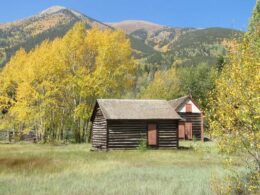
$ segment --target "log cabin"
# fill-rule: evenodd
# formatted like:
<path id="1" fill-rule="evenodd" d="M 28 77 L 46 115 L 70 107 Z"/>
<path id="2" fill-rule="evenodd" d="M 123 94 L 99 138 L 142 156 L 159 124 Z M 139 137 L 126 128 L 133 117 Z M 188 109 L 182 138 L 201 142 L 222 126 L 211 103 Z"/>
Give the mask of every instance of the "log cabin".
<path id="1" fill-rule="evenodd" d="M 200 109 L 199 107 L 189 94 L 189 96 L 180 97 L 180 98 L 172 100 L 169 101 L 170 104 L 177 113 L 182 117 L 182 121 L 179 121 L 178 129 L 178 133 L 179 139 L 186 139 L 190 140 L 194 138 L 203 140 L 204 141 L 203 117 L 203 113 Z"/>
<path id="2" fill-rule="evenodd" d="M 149 148 L 178 148 L 179 141 L 178 136 L 178 126 L 181 119 L 180 115 L 172 107 L 167 100 L 140 100 L 118 99 L 97 99 L 91 118 L 92 126 L 92 145 L 93 149 L 107 150 L 116 149 L 136 149 L 142 140 L 145 140 Z"/>

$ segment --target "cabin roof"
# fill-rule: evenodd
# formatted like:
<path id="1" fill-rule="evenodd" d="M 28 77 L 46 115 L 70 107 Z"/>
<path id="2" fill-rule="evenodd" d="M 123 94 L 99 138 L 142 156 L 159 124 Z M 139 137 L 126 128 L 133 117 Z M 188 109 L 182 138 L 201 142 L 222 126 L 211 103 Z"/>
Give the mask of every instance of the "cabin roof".
<path id="1" fill-rule="evenodd" d="M 189 96 L 185 96 L 172 100 L 168 101 L 171 106 L 176 110 L 182 105 L 189 99 L 191 99 L 191 97 Z"/>
<path id="2" fill-rule="evenodd" d="M 171 106 L 176 110 L 174 111 L 178 111 L 188 100 L 191 100 L 196 107 L 201 111 L 199 108 L 199 107 L 194 101 L 190 95 L 186 96 L 185 96 L 172 100 L 168 101 Z"/>
<path id="3" fill-rule="evenodd" d="M 168 101 L 164 100 L 146 100 L 126 99 L 98 99 L 97 102 L 101 109 L 103 114 L 106 119 L 119 119 L 117 120 L 124 119 L 128 120 L 135 119 L 145 120 L 156 119 L 182 119 L 177 113 L 171 106 Z"/>

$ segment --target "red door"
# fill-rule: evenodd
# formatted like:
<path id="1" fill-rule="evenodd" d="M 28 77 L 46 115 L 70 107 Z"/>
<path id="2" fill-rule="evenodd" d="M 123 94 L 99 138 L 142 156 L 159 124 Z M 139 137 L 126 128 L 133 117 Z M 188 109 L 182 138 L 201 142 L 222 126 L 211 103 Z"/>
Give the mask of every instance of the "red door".
<path id="1" fill-rule="evenodd" d="M 185 123 L 183 122 L 179 122 L 178 130 L 178 134 L 180 139 L 185 139 Z"/>
<path id="2" fill-rule="evenodd" d="M 156 126 L 158 125 L 155 124 L 148 124 L 148 145 L 152 145 L 153 146 L 157 145 L 157 130 Z"/>
<path id="3" fill-rule="evenodd" d="M 187 139 L 192 139 L 192 123 L 188 122 L 186 122 L 185 125 L 185 134 Z"/>

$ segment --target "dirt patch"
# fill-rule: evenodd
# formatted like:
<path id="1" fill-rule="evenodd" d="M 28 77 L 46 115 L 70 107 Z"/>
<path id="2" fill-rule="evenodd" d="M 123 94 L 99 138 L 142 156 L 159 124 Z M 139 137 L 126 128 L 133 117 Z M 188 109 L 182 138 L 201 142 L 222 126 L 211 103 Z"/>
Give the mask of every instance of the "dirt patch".
<path id="1" fill-rule="evenodd" d="M 50 163 L 51 160 L 46 158 L 1 158 L 0 160 L 0 164 L 8 168 L 15 168 L 28 167 L 37 168 L 42 167 Z"/>
<path id="2" fill-rule="evenodd" d="M 46 158 L 39 158 L 33 157 L 35 158 L 0 158 L 0 172 L 17 172 L 21 171 L 24 172 L 24 171 L 29 173 L 30 172 L 34 172 L 34 171 L 46 173 L 55 173 L 63 171 L 66 166 L 62 161 L 54 160 Z"/>

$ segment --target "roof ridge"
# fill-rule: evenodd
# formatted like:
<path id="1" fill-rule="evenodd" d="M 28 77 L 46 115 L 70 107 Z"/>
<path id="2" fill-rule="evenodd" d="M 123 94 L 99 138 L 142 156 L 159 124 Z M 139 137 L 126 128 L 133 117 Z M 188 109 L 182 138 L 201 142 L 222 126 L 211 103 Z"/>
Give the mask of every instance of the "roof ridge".
<path id="1" fill-rule="evenodd" d="M 96 99 L 99 100 L 111 100 L 126 101 L 168 101 L 164 99 Z"/>
<path id="2" fill-rule="evenodd" d="M 174 99 L 168 101 L 171 101 L 178 100 L 183 98 L 187 98 L 191 96 L 187 95 L 185 96 L 184 96 Z"/>
<path id="3" fill-rule="evenodd" d="M 177 110 L 179 106 L 183 104 L 188 98 L 192 98 L 188 95 L 184 96 L 183 96 L 176 99 L 170 100 L 167 102 L 176 110 Z"/>

